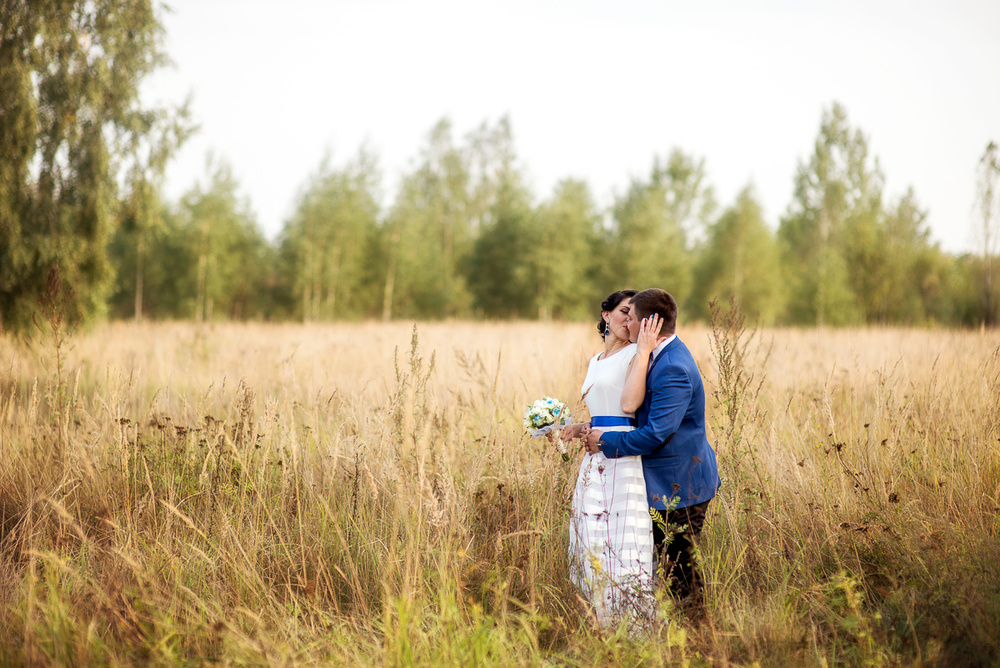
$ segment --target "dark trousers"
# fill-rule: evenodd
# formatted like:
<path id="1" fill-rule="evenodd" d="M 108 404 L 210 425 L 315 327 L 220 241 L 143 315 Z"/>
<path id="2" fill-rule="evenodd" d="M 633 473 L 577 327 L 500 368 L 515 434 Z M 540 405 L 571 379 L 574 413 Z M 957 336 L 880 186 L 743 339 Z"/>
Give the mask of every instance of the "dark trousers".
<path id="1" fill-rule="evenodd" d="M 709 500 L 702 503 L 670 511 L 666 515 L 665 527 L 663 521 L 664 510 L 655 510 L 653 524 L 654 558 L 653 568 L 670 586 L 671 594 L 679 600 L 700 592 L 701 581 L 692 554 L 693 541 L 702 533 Z"/>

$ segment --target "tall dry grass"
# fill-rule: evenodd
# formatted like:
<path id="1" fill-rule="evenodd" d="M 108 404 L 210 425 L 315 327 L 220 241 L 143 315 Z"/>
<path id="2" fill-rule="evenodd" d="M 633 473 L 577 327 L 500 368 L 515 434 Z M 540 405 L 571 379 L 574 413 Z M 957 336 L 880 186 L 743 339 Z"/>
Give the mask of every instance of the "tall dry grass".
<path id="1" fill-rule="evenodd" d="M 302 664 L 466 665 L 481 664 L 987 665 L 999 661 L 1000 581 L 1000 350 L 995 336 L 969 332 L 909 330 L 769 330 L 753 335 L 723 312 L 714 327 L 683 327 L 680 333 L 701 366 L 710 394 L 709 420 L 724 479 L 701 544 L 707 603 L 706 616 L 693 621 L 664 601 L 660 622 L 648 638 L 600 633 L 567 578 L 568 512 L 579 456 L 567 465 L 544 442 L 527 440 L 519 422 L 526 402 L 546 394 L 576 401 L 587 361 L 600 343 L 592 326 L 531 323 L 344 324 L 335 326 L 118 324 L 71 337 L 57 353 L 51 337 L 29 345 L 0 339 L 0 412 L 0 663 L 45 665 Z"/>

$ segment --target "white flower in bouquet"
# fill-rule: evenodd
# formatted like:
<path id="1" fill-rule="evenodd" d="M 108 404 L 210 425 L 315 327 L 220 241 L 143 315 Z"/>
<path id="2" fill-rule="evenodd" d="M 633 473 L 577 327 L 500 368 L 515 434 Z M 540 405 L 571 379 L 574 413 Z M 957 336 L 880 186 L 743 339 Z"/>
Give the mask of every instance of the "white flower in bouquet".
<path id="1" fill-rule="evenodd" d="M 532 438 L 538 438 L 552 431 L 557 432 L 568 423 L 572 416 L 568 413 L 566 404 L 552 397 L 545 397 L 533 402 L 528 408 L 524 416 L 524 426 Z M 564 461 L 568 461 L 569 457 L 564 442 L 556 436 L 555 443 Z"/>

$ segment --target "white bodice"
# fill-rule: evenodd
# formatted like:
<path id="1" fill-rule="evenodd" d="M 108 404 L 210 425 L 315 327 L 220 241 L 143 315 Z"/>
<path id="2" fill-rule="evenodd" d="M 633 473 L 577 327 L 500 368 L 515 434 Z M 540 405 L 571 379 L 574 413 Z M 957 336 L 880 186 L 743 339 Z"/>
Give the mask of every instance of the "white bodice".
<path id="1" fill-rule="evenodd" d="M 633 414 L 623 412 L 621 405 L 621 398 L 629 365 L 636 354 L 637 345 L 630 344 L 607 359 L 602 359 L 603 353 L 591 359 L 581 391 L 591 416 L 604 416 L 633 417 Z M 601 431 L 630 431 L 632 426 L 615 426 L 601 427 Z"/>

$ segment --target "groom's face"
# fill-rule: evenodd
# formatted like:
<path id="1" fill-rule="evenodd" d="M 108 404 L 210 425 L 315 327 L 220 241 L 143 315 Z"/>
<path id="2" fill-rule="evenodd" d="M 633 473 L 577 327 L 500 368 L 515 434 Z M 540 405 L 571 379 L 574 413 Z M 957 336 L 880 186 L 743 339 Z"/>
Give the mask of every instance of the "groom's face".
<path id="1" fill-rule="evenodd" d="M 626 324 L 629 332 L 629 338 L 631 343 L 636 343 L 640 325 L 640 320 L 636 313 L 635 305 L 631 303 Z"/>

